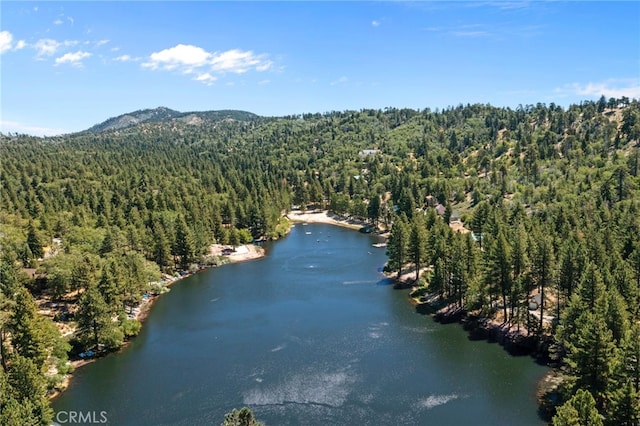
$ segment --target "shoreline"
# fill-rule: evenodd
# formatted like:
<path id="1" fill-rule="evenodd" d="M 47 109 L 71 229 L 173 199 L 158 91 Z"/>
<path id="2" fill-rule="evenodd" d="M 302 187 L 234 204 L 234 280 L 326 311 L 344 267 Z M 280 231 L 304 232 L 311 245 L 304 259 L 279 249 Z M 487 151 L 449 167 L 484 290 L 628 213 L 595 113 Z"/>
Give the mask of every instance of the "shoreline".
<path id="1" fill-rule="evenodd" d="M 511 356 L 529 356 L 533 362 L 548 367 L 549 371 L 542 376 L 536 383 L 536 394 L 539 416 L 546 421 L 550 421 L 555 411 L 555 402 L 559 387 L 563 379 L 562 373 L 558 368 L 551 356 L 549 340 L 543 337 L 541 342 L 535 334 L 528 334 L 525 328 L 518 329 L 510 324 L 504 324 L 456 306 L 455 303 L 443 301 L 438 295 L 433 293 L 415 294 L 416 286 L 407 286 L 407 281 L 399 281 L 395 278 L 391 278 L 396 285 L 401 284 L 395 289 L 411 289 L 408 293 L 409 301 L 414 307 L 416 312 L 422 315 L 428 315 L 436 322 L 443 325 L 457 323 L 466 331 L 471 340 L 483 340 L 498 344 Z"/>
<path id="2" fill-rule="evenodd" d="M 539 344 L 531 344 L 535 336 L 527 336 L 521 331 L 514 331 L 510 327 L 472 313 L 443 302 L 435 295 L 426 292 L 424 301 L 411 295 L 416 288 L 414 280 L 415 268 L 406 268 L 398 281 L 396 274 L 383 274 L 393 281 L 395 289 L 409 289 L 408 297 L 410 303 L 419 314 L 431 316 L 437 323 L 444 324 L 458 322 L 470 336 L 499 343 L 510 356 L 529 355 L 533 361 L 547 366 L 551 369 L 540 380 L 536 385 L 536 394 L 538 402 L 538 409 L 545 415 L 549 415 L 550 404 L 548 396 L 556 391 L 559 380 L 559 371 L 550 365 L 548 347 L 543 347 Z M 341 217 L 331 213 L 327 210 L 315 210 L 308 212 L 293 210 L 283 216 L 292 222 L 287 234 L 296 223 L 327 224 L 355 230 L 371 225 L 363 221 Z M 179 277 L 175 277 L 164 285 L 168 287 L 183 279 L 213 267 L 221 266 L 227 263 L 239 263 L 259 259 L 266 256 L 264 248 L 251 243 L 252 250 L 224 256 L 228 261 L 220 265 L 207 266 Z M 150 297 L 141 303 L 135 317 L 141 324 L 146 320 L 154 303 L 163 293 Z M 64 392 L 72 379 L 73 371 L 63 380 L 64 388 L 56 391 L 49 396 L 50 401 Z M 70 361 L 74 369 L 95 362 L 104 356 L 90 359 Z M 211 245 L 209 249 L 209 255 L 223 257 L 220 252 L 229 246 Z M 128 340 L 118 350 L 104 355 L 116 354 L 126 349 L 132 340 Z M 377 228 L 378 235 L 383 236 L 386 232 Z M 421 269 L 421 275 L 427 272 L 428 268 Z"/>
<path id="3" fill-rule="evenodd" d="M 307 211 L 297 210 L 293 210 L 283 216 L 287 217 L 291 222 L 298 223 L 313 223 L 328 224 L 351 229 L 358 230 L 364 227 L 373 227 L 373 225 L 365 221 L 351 218 L 346 218 L 329 212 L 329 210 L 313 210 Z"/>
<path id="4" fill-rule="evenodd" d="M 208 257 L 215 256 L 228 260 L 220 265 L 202 265 L 195 271 L 176 276 L 165 275 L 159 283 L 164 287 L 168 289 L 176 283 L 206 270 L 227 264 L 240 263 L 260 259 L 266 256 L 264 248 L 254 244 L 248 244 L 236 247 L 234 252 L 227 254 L 223 254 L 224 249 L 230 249 L 231 247 L 227 245 L 212 244 L 209 247 Z M 71 382 L 75 370 L 84 366 L 90 364 L 110 355 L 119 353 L 128 347 L 136 336 L 130 339 L 125 341 L 120 348 L 112 352 L 105 353 L 89 359 L 76 359 L 68 361 L 72 368 L 71 372 L 67 373 L 63 379 L 51 392 L 46 398 L 51 401 L 60 395 L 67 389 Z M 154 304 L 167 291 L 161 293 L 150 296 L 140 302 L 134 315 L 133 319 L 140 321 L 141 327 L 149 315 Z"/>

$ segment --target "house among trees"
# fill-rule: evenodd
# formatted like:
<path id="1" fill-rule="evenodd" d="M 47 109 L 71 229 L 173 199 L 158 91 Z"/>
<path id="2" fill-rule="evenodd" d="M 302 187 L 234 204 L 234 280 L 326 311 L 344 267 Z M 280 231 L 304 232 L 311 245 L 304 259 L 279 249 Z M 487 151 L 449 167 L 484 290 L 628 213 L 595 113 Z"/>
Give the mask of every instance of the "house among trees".
<path id="1" fill-rule="evenodd" d="M 446 211 L 446 207 L 443 205 L 439 203 L 435 206 L 436 213 L 440 216 L 442 216 L 444 215 Z"/>
<path id="2" fill-rule="evenodd" d="M 362 150 L 359 152 L 359 156 L 362 158 L 369 156 L 373 156 L 379 153 L 381 151 L 378 149 L 364 149 L 366 150 Z"/>

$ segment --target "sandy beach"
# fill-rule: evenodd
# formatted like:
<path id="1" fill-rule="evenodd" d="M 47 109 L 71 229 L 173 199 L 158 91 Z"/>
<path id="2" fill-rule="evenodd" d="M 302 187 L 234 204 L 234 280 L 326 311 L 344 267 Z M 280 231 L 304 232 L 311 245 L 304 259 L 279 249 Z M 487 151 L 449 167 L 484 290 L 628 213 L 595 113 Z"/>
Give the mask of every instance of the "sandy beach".
<path id="1" fill-rule="evenodd" d="M 329 212 L 328 210 L 317 210 L 309 211 L 293 210 L 285 216 L 293 222 L 312 223 L 319 223 L 330 224 L 358 230 L 364 226 L 369 226 L 366 222 L 358 220 L 344 218 Z"/>
<path id="2" fill-rule="evenodd" d="M 243 245 L 233 248 L 227 245 L 213 244 L 209 246 L 209 255 L 214 256 L 224 256 L 231 263 L 241 262 L 260 258 L 265 256 L 265 252 L 262 247 L 252 244 Z M 228 255 L 225 251 L 225 249 L 231 252 Z"/>

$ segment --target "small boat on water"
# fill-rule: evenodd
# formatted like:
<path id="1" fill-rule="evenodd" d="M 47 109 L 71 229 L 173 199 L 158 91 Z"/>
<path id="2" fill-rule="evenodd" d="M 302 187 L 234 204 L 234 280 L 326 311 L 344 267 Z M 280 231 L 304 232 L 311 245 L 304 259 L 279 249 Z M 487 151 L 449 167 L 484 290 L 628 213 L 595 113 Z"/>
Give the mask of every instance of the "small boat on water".
<path id="1" fill-rule="evenodd" d="M 373 230 L 369 227 L 367 226 L 365 226 L 361 228 L 360 227 L 359 232 L 367 234 L 372 233 Z"/>
<path id="2" fill-rule="evenodd" d="M 374 247 L 377 248 L 383 248 L 387 246 L 387 243 L 375 243 L 371 245 Z"/>

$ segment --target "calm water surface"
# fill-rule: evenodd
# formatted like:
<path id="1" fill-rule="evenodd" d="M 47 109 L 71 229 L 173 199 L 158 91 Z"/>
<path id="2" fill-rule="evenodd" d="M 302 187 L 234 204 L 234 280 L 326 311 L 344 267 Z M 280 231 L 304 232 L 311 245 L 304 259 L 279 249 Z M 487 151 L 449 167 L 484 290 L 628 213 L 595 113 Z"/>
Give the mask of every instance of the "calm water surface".
<path id="1" fill-rule="evenodd" d="M 267 246 L 268 257 L 260 260 L 213 269 L 181 281 L 156 302 L 140 334 L 126 350 L 77 370 L 68 390 L 53 402 L 54 411 L 105 411 L 110 425 L 180 425 L 221 424 L 225 412 L 248 405 L 266 425 L 385 425 L 390 424 L 427 425 L 543 425 L 537 414 L 535 383 L 548 370 L 527 357 L 511 357 L 497 344 L 471 340 L 458 324 L 440 325 L 427 316 L 418 315 L 408 302 L 406 291 L 394 290 L 380 272 L 386 260 L 384 249 L 372 248 L 375 237 L 327 225 L 297 225 L 285 239 Z"/>

